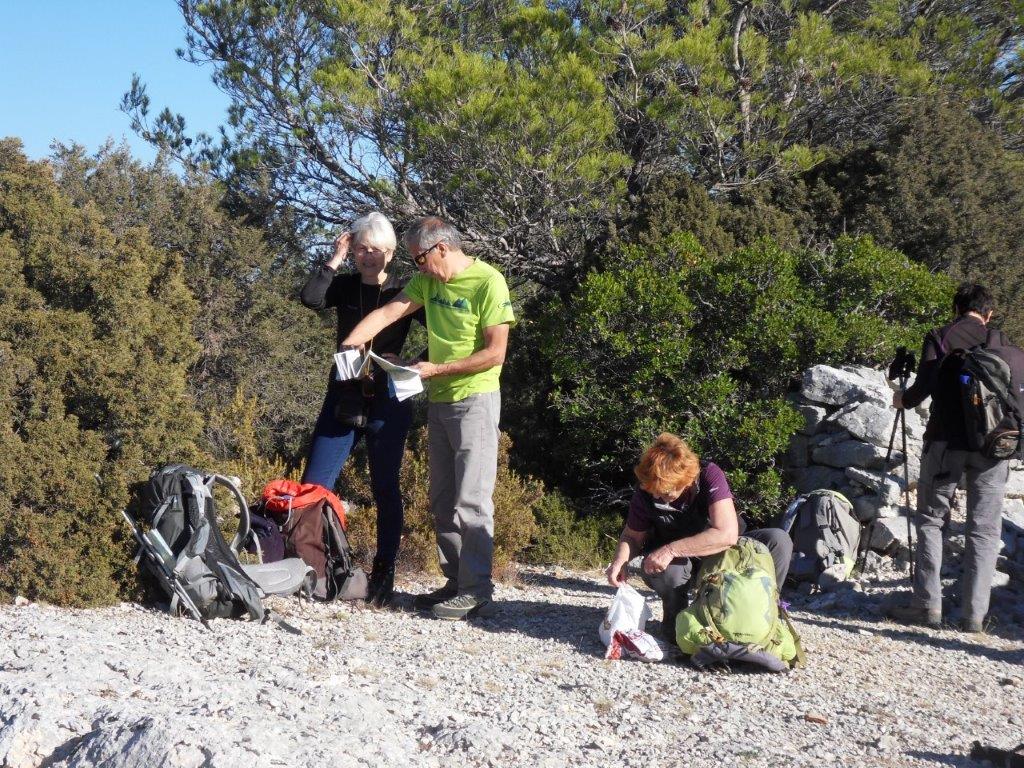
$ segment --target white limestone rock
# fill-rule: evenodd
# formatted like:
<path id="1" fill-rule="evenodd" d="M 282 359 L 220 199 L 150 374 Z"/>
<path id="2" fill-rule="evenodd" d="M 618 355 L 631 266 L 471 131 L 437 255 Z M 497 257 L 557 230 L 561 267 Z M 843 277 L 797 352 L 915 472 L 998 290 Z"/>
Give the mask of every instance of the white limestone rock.
<path id="1" fill-rule="evenodd" d="M 891 402 L 891 391 L 883 377 L 868 376 L 861 372 L 824 365 L 817 365 L 804 372 L 801 391 L 802 396 L 813 403 L 835 406 L 844 406 L 853 401 L 862 401 L 871 400 L 884 405 Z"/>
<path id="2" fill-rule="evenodd" d="M 888 473 L 872 472 L 856 467 L 846 467 L 845 474 L 849 479 L 875 492 L 879 499 L 879 506 L 891 506 L 899 503 L 905 483 L 902 478 Z"/>
<path id="3" fill-rule="evenodd" d="M 877 518 L 872 525 L 869 537 L 869 546 L 878 551 L 891 553 L 908 546 L 908 525 L 907 518 L 903 516 Z"/>
<path id="4" fill-rule="evenodd" d="M 856 440 L 850 440 L 839 443 L 819 446 L 812 451 L 813 462 L 841 469 L 845 469 L 852 466 L 871 469 L 880 469 L 884 467 L 886 456 L 886 449 Z M 892 459 L 897 460 L 900 456 L 894 453 Z"/>
<path id="5" fill-rule="evenodd" d="M 881 447 L 888 446 L 896 411 L 890 407 L 885 407 L 875 401 L 849 403 L 828 417 L 828 421 L 836 424 L 846 430 L 854 437 Z"/>
<path id="6" fill-rule="evenodd" d="M 804 420 L 804 425 L 799 431 L 802 435 L 811 436 L 816 434 L 828 415 L 828 410 L 822 407 L 810 404 L 802 404 L 797 406 L 796 410 L 800 413 Z"/>

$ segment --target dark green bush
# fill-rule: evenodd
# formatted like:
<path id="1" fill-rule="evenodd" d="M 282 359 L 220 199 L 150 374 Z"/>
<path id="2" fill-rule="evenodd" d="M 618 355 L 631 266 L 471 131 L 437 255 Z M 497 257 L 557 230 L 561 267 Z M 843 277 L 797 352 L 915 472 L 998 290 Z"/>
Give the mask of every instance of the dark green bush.
<path id="1" fill-rule="evenodd" d="M 201 424 L 186 386 L 186 371 L 200 353 L 189 327 L 197 307 L 184 281 L 181 259 L 175 252 L 155 247 L 143 227 L 111 228 L 105 215 L 91 201 L 78 202 L 58 189 L 51 164 L 26 161 L 17 141 L 0 141 L 0 268 L 4 275 L 0 298 L 0 593 L 6 597 L 15 594 L 62 604 L 84 605 L 110 602 L 135 583 L 120 509 L 128 502 L 130 484 L 145 478 L 152 464 L 194 457 Z M 122 445 L 117 460 L 109 450 L 117 441 Z"/>
<path id="2" fill-rule="evenodd" d="M 606 271 L 589 273 L 568 304 L 552 303 L 546 311 L 543 353 L 552 370 L 555 389 L 551 400 L 560 421 L 552 432 L 552 456 L 566 477 L 585 479 L 575 487 L 606 498 L 621 497 L 633 482 L 631 471 L 645 446 L 662 430 L 682 434 L 701 455 L 725 467 L 742 510 L 756 519 L 776 513 L 783 492 L 777 460 L 801 421 L 783 398 L 790 384 L 807 367 L 816 363 L 880 363 L 889 359 L 898 344 L 918 344 L 924 329 L 947 313 L 951 282 L 909 262 L 903 254 L 876 246 L 870 239 L 844 239 L 827 251 L 785 250 L 767 241 L 714 258 L 707 257 L 697 243 L 672 232 L 670 247 L 647 249 L 624 246 Z"/>
<path id="3" fill-rule="evenodd" d="M 536 508 L 537 531 L 533 542 L 525 553 L 525 558 L 528 562 L 540 564 L 554 564 L 574 568 L 598 568 L 610 562 L 623 524 L 622 515 L 614 513 L 601 513 L 578 516 L 568 500 L 562 493 L 555 491 L 546 494 Z"/>

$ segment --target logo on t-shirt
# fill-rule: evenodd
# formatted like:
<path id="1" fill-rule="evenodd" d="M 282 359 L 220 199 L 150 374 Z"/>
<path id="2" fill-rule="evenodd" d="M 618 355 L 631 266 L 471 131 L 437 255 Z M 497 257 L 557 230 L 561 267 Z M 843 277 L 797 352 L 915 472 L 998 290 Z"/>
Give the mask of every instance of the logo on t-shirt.
<path id="1" fill-rule="evenodd" d="M 468 300 L 464 297 L 460 297 L 453 302 L 443 297 L 437 296 L 433 296 L 430 300 L 433 304 L 456 310 L 462 312 L 471 312 Z"/>

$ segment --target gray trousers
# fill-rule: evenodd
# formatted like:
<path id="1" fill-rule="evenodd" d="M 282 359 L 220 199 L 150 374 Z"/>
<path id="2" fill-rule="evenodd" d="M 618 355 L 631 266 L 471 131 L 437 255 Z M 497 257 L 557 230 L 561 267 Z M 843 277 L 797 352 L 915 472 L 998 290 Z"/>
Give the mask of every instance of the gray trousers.
<path id="1" fill-rule="evenodd" d="M 435 529 L 441 571 L 451 585 L 457 586 L 459 593 L 489 598 L 494 590 L 491 576 L 493 557 L 493 492 L 496 480 L 500 406 L 500 392 L 475 394 L 455 403 L 430 403 L 428 409 L 429 501 Z"/>
<path id="2" fill-rule="evenodd" d="M 965 620 L 982 620 L 988 610 L 1001 533 L 1001 510 L 1009 469 L 1009 461 L 986 458 L 977 452 L 947 449 L 947 442 L 931 442 L 922 455 L 917 498 L 916 528 L 917 532 L 914 591 L 915 599 L 927 610 L 941 610 L 942 527 L 949 514 L 952 499 L 961 477 L 966 473 L 967 507 L 966 542 L 961 581 L 961 609 Z"/>
<path id="3" fill-rule="evenodd" d="M 678 558 L 672 561 L 663 572 L 649 575 L 642 570 L 643 555 L 630 562 L 630 568 L 640 575 L 646 585 L 655 591 L 662 600 L 664 623 L 671 627 L 670 632 L 674 634 L 675 616 L 688 605 L 687 591 L 700 566 L 701 558 Z M 778 587 L 780 591 L 792 561 L 793 544 L 789 534 L 779 528 L 766 528 L 755 530 L 748 530 L 741 535 L 755 540 L 765 545 L 772 556 Z M 652 551 L 666 542 L 659 542 L 648 551 Z"/>

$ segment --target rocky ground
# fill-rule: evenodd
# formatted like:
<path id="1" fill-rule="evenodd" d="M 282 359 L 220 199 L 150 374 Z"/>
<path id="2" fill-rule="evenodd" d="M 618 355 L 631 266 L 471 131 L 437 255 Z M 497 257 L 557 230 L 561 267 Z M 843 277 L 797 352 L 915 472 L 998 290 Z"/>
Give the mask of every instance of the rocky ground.
<path id="1" fill-rule="evenodd" d="M 863 583 L 828 594 L 791 595 L 795 623 L 802 634 L 810 665 L 785 675 L 698 673 L 681 661 L 649 665 L 633 661 L 605 661 L 596 630 L 612 594 L 598 574 L 524 568 L 515 584 L 499 586 L 500 609 L 494 617 L 466 623 L 446 623 L 412 611 L 410 595 L 432 584 L 404 582 L 397 609 L 377 612 L 355 606 L 278 601 L 277 608 L 304 632 L 299 638 L 274 627 L 218 619 L 211 628 L 134 605 L 82 612 L 24 603 L 0 609 L 0 766 L 485 766 L 981 766 L 967 756 L 973 740 L 1009 749 L 1024 740 L 1024 627 L 1013 608 L 1023 604 L 1017 581 L 999 590 L 999 625 L 983 636 L 899 626 L 880 618 L 882 602 L 905 578 L 886 566 Z"/>

